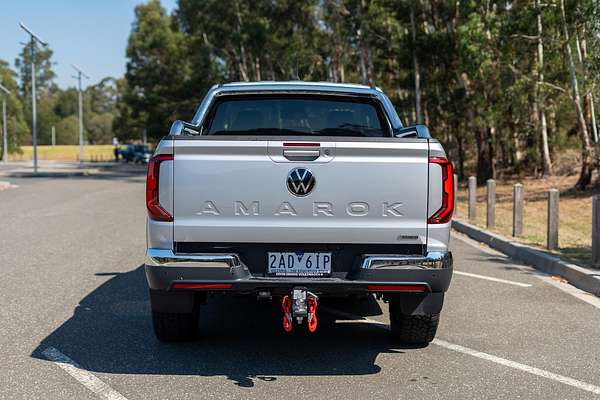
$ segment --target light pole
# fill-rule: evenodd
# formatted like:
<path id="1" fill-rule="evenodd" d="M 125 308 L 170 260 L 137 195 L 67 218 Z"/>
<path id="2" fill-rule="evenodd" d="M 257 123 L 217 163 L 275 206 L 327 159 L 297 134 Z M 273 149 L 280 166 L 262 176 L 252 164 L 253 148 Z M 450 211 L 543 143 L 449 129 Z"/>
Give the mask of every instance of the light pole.
<path id="1" fill-rule="evenodd" d="M 35 72 L 35 41 L 39 42 L 42 46 L 47 46 L 47 42 L 45 42 L 38 36 L 29 29 L 20 21 L 20 27 L 26 32 L 30 35 L 31 66 L 32 92 L 32 135 L 33 155 L 34 173 L 37 173 L 38 169 L 37 148 L 37 132 L 36 99 Z"/>
<path id="2" fill-rule="evenodd" d="M 79 154 L 80 164 L 84 163 L 83 162 L 83 120 L 82 97 L 82 87 L 81 80 L 82 76 L 89 80 L 89 78 L 80 68 L 73 64 L 72 63 L 72 67 L 77 71 L 77 76 L 73 77 L 78 80 L 78 102 L 79 124 L 79 134 L 80 156 Z"/>
<path id="3" fill-rule="evenodd" d="M 8 142 L 7 138 L 8 134 L 7 127 L 6 99 L 7 96 L 10 95 L 10 91 L 1 84 L 0 85 L 0 89 L 4 92 L 2 108 L 3 118 L 3 148 L 2 159 L 5 164 L 8 162 Z"/>

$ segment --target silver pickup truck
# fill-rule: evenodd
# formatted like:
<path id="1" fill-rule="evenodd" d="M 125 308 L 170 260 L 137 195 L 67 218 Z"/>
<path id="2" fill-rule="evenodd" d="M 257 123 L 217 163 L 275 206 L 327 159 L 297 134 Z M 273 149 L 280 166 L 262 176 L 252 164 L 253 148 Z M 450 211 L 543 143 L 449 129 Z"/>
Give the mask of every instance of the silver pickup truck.
<path id="1" fill-rule="evenodd" d="M 319 300 L 330 295 L 352 299 L 373 294 L 389 303 L 391 332 L 397 340 L 408 343 L 426 343 L 433 340 L 452 273 L 452 257 L 448 247 L 454 200 L 453 170 L 440 143 L 431 137 L 425 125 L 404 128 L 389 98 L 378 88 L 349 84 L 294 82 L 260 82 L 215 85 L 207 94 L 191 122 L 175 121 L 168 136 L 162 138 L 147 168 L 147 259 L 145 270 L 149 286 L 154 329 L 159 340 L 168 341 L 192 340 L 197 334 L 199 309 L 213 294 L 246 295 L 281 302 L 283 330 L 296 329 L 316 330 Z"/>

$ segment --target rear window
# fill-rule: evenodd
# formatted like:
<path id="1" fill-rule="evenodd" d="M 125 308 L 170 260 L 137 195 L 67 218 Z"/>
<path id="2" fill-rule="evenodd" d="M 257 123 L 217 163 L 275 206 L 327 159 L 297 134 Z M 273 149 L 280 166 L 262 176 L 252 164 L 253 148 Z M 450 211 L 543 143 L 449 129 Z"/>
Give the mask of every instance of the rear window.
<path id="1" fill-rule="evenodd" d="M 281 136 L 292 135 L 315 136 L 387 137 L 390 136 L 381 108 L 376 101 L 370 99 L 352 98 L 344 99 L 329 97 L 321 97 L 311 96 L 292 98 L 288 96 L 284 97 L 268 97 L 263 96 L 236 98 L 223 98 L 218 100 L 209 114 L 209 120 L 206 125 L 208 135 L 266 135 Z"/>

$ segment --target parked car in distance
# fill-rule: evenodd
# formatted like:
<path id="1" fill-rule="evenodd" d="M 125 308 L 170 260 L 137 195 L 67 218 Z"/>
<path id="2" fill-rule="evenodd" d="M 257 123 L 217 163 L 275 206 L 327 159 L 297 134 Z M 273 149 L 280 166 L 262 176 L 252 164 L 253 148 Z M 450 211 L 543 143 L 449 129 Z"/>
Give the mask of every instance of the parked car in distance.
<path id="1" fill-rule="evenodd" d="M 152 153 L 148 145 L 138 144 L 128 144 L 123 148 L 118 151 L 122 159 L 126 162 L 132 162 L 138 164 L 143 164 L 147 163 L 151 157 Z"/>

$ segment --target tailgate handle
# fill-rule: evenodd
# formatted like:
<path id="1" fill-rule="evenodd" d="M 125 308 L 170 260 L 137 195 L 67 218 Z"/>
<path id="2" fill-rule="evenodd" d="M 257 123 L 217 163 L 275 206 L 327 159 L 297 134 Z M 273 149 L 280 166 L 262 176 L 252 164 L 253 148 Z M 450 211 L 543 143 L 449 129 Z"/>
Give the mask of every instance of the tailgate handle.
<path id="1" fill-rule="evenodd" d="M 283 151 L 283 156 L 287 159 L 291 161 L 313 161 L 320 157 L 320 150 L 289 150 L 287 149 Z"/>

